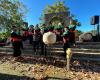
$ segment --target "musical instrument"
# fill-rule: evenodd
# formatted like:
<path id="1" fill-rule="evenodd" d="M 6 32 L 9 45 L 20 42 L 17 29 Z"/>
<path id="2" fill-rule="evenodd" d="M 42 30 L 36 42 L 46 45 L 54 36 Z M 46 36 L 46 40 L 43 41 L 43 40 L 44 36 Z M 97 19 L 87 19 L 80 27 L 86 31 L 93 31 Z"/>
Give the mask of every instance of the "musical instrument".
<path id="1" fill-rule="evenodd" d="M 48 33 L 44 33 L 43 38 L 43 42 L 46 44 L 54 44 L 56 41 L 56 34 L 52 32 L 46 32 Z"/>

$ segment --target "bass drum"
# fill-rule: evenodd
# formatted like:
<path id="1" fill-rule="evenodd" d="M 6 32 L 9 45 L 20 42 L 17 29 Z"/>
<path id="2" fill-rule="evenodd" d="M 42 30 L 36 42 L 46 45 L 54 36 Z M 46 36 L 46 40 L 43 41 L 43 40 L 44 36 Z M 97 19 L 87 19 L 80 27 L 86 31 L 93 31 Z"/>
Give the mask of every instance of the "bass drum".
<path id="1" fill-rule="evenodd" d="M 43 38 L 43 42 L 46 44 L 52 44 L 56 43 L 56 34 L 52 32 L 46 32 L 48 33 L 44 33 Z"/>

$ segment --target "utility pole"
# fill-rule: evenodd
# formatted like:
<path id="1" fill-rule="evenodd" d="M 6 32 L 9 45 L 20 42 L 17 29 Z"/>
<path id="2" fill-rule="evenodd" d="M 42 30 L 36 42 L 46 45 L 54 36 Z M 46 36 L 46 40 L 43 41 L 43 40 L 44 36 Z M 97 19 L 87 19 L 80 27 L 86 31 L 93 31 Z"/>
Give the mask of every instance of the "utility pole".
<path id="1" fill-rule="evenodd" d="M 97 24 L 97 36 L 99 36 L 99 24 Z"/>
<path id="2" fill-rule="evenodd" d="M 94 34 L 94 38 L 97 38 L 94 40 L 99 41 L 99 35 L 100 37 L 99 30 L 100 32 L 99 28 L 100 30 L 99 25 L 99 19 L 100 19 L 99 15 L 96 15 L 92 17 L 91 20 L 91 25 L 95 25 L 93 26 L 96 27 L 96 37 Z"/>

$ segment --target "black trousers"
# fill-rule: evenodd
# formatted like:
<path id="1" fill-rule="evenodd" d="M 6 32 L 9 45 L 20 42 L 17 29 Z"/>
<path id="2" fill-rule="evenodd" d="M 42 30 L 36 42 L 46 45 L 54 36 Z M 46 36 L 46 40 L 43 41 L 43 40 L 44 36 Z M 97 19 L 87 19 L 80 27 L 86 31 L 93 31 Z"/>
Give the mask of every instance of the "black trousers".
<path id="1" fill-rule="evenodd" d="M 24 49 L 23 45 L 23 41 L 21 39 L 20 44 L 21 49 Z"/>
<path id="2" fill-rule="evenodd" d="M 41 55 L 43 55 L 47 56 L 47 45 L 42 42 L 40 43 L 41 49 Z"/>
<path id="3" fill-rule="evenodd" d="M 29 35 L 29 44 L 32 44 L 33 40 L 33 36 L 31 35 Z"/>
<path id="4" fill-rule="evenodd" d="M 63 45 L 64 55 L 66 55 L 66 51 L 69 47 L 70 49 L 70 43 L 64 43 Z"/>
<path id="5" fill-rule="evenodd" d="M 33 41 L 33 46 L 34 52 L 38 52 L 37 51 L 39 48 L 39 41 Z"/>
<path id="6" fill-rule="evenodd" d="M 13 56 L 16 57 L 21 56 L 21 42 L 19 41 L 14 42 L 12 43 L 13 47 Z"/>

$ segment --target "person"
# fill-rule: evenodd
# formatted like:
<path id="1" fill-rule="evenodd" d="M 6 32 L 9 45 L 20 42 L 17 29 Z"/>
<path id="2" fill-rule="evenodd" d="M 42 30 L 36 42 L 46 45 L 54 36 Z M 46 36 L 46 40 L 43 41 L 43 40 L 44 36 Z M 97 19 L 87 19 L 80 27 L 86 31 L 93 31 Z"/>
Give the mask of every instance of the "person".
<path id="1" fill-rule="evenodd" d="M 63 27 L 64 28 L 62 24 L 60 23 L 59 22 L 57 26 L 55 26 L 56 36 L 57 34 L 57 39 L 58 43 L 60 41 L 62 41 L 62 36 L 61 36 L 63 31 Z"/>
<path id="2" fill-rule="evenodd" d="M 35 28 L 34 30 L 33 39 L 33 46 L 34 52 L 36 55 L 39 48 L 40 43 L 42 38 L 42 34 L 40 33 L 40 29 L 39 28 Z"/>
<path id="3" fill-rule="evenodd" d="M 18 36 L 19 35 L 20 35 L 21 41 L 20 40 L 21 49 L 24 49 L 23 42 L 22 31 L 19 26 Z"/>
<path id="4" fill-rule="evenodd" d="M 74 25 L 69 25 L 68 27 L 70 32 L 70 36 L 69 41 L 71 45 L 71 46 L 75 46 L 75 32 L 76 26 Z"/>
<path id="5" fill-rule="evenodd" d="M 22 37 L 23 35 L 23 41 L 26 41 L 28 39 L 29 33 L 27 28 L 26 30 L 24 30 Z"/>
<path id="6" fill-rule="evenodd" d="M 47 28 L 46 24 L 43 24 L 40 28 L 41 30 L 42 35 L 43 34 L 47 32 L 48 32 L 48 28 Z"/>
<path id="7" fill-rule="evenodd" d="M 28 36 L 29 40 L 29 44 L 32 44 L 33 40 L 33 37 L 32 33 L 33 35 L 32 30 L 34 30 L 30 27 L 28 31 L 29 33 L 29 38 Z"/>
<path id="8" fill-rule="evenodd" d="M 47 56 L 47 45 L 45 44 L 44 43 L 42 39 L 40 44 L 41 48 L 41 55 L 43 55 Z M 43 38 L 44 33 L 48 32 L 48 29 L 46 25 L 44 23 L 41 27 L 41 33 Z"/>
<path id="9" fill-rule="evenodd" d="M 70 33 L 67 27 L 66 27 L 64 31 L 62 37 L 63 35 L 63 44 L 64 56 L 66 55 L 66 51 L 69 47 L 70 49 L 69 37 L 70 39 Z"/>
<path id="10" fill-rule="evenodd" d="M 54 32 L 54 27 L 51 23 L 49 24 L 48 25 L 48 32 Z"/>
<path id="11" fill-rule="evenodd" d="M 13 56 L 16 57 L 20 57 L 21 55 L 21 36 L 17 33 L 17 29 L 16 26 L 13 26 L 13 29 L 11 33 L 11 40 L 13 48 Z"/>

